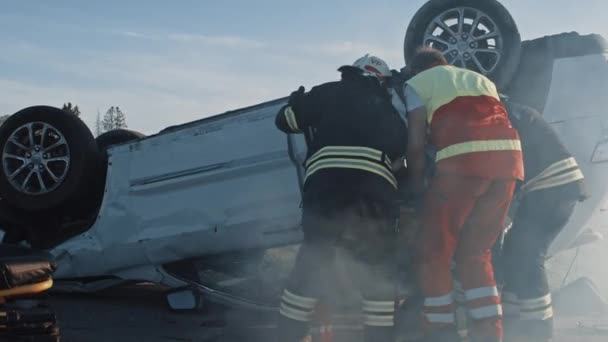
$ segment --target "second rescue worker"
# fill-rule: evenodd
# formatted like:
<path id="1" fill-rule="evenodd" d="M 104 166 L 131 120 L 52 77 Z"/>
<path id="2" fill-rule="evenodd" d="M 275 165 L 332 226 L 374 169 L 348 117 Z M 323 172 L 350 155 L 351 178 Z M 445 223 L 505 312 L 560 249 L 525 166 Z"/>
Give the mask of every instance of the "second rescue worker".
<path id="1" fill-rule="evenodd" d="M 298 342 L 308 333 L 308 324 L 320 299 L 324 299 L 334 277 L 325 272 L 334 259 L 336 243 L 345 243 L 360 263 L 367 266 L 365 272 L 352 272 L 354 280 L 360 285 L 363 298 L 362 306 L 365 342 L 394 342 L 393 328 L 395 300 L 394 269 L 390 268 L 394 259 L 391 247 L 395 237 L 397 182 L 392 171 L 392 163 L 405 155 L 407 130 L 399 114 L 393 109 L 386 81 L 391 75 L 389 67 L 379 58 L 366 55 L 355 62 L 353 66 L 340 67 L 341 81 L 320 84 L 306 93 L 302 87 L 291 96 L 288 104 L 279 111 L 276 120 L 277 128 L 286 133 L 305 133 L 308 147 L 305 169 L 302 223 L 304 238 L 282 297 L 278 330 L 278 342 Z"/>
<path id="2" fill-rule="evenodd" d="M 423 310 L 424 324 L 428 341 L 458 341 L 455 326 L 453 281 L 450 265 L 454 259 L 459 280 L 464 289 L 467 309 L 470 317 L 468 330 L 473 342 L 494 342 L 502 340 L 502 310 L 493 272 L 490 250 L 502 230 L 504 220 L 511 202 L 516 181 L 523 179 L 524 174 L 520 140 L 501 103 L 495 85 L 486 77 L 473 71 L 448 65 L 441 52 L 430 48 L 419 49 L 409 66 L 415 76 L 408 81 L 404 91 L 408 110 L 408 164 L 411 180 L 409 188 L 414 198 L 424 193 L 425 146 L 427 142 L 436 148 L 436 171 L 424 196 L 422 215 L 422 229 L 418 244 L 419 284 L 424 297 Z"/>

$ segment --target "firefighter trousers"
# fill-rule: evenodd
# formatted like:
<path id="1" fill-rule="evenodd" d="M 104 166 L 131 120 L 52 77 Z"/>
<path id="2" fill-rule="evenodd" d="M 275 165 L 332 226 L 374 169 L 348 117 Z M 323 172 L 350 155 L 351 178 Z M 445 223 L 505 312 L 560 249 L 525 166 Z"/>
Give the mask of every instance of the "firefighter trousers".
<path id="1" fill-rule="evenodd" d="M 394 320 L 396 285 L 395 280 L 394 249 L 395 221 L 392 217 L 390 209 L 380 203 L 362 198 L 333 198 L 329 197 L 304 200 L 303 222 L 304 240 L 299 250 L 294 266 L 282 295 L 277 333 L 277 341 L 286 342 L 298 342 L 308 334 L 309 326 L 314 317 L 317 306 L 321 302 L 331 307 L 336 304 L 337 296 L 344 294 L 346 285 L 354 284 L 362 295 L 361 309 L 363 314 L 365 341 L 394 342 Z M 346 252 L 346 262 L 334 263 L 338 246 Z M 339 265 L 345 265 L 346 270 L 339 269 Z"/>
<path id="2" fill-rule="evenodd" d="M 500 341 L 502 337 L 502 310 L 494 276 L 490 251 L 502 229 L 504 220 L 511 201 L 515 184 L 515 180 L 496 180 L 448 174 L 437 174 L 431 181 L 429 190 L 426 195 L 422 215 L 422 230 L 420 234 L 418 247 L 419 265 L 418 279 L 421 290 L 425 298 L 423 305 L 423 322 L 429 336 L 438 330 L 455 329 L 454 298 L 454 282 L 451 270 L 451 263 L 454 259 L 457 274 L 464 291 L 465 303 L 468 313 L 468 330 L 472 341 Z"/>
<path id="3" fill-rule="evenodd" d="M 505 314 L 505 330 L 508 335 L 522 335 L 532 339 L 545 341 L 552 337 L 553 325 L 553 312 L 551 302 L 550 288 L 545 270 L 545 261 L 547 252 L 552 242 L 568 222 L 578 199 L 564 195 L 560 188 L 550 188 L 529 193 L 523 199 L 515 215 L 512 228 L 506 234 L 502 251 L 498 264 L 505 282 L 502 295 Z"/>

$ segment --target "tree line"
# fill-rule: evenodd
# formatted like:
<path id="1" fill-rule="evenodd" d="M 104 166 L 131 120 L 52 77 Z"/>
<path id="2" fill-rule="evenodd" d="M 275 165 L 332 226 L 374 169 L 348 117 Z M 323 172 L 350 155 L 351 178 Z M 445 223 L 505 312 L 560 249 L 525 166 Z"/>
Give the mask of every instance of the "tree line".
<path id="1" fill-rule="evenodd" d="M 98 110 L 96 120 L 94 133 L 97 136 L 105 132 L 121 128 L 127 128 L 126 115 L 118 106 L 111 106 L 105 113 L 103 117 Z M 67 112 L 79 117 L 81 112 L 78 106 L 69 102 L 63 104 L 62 109 Z M 0 126 L 11 115 L 9 114 L 0 116 Z"/>

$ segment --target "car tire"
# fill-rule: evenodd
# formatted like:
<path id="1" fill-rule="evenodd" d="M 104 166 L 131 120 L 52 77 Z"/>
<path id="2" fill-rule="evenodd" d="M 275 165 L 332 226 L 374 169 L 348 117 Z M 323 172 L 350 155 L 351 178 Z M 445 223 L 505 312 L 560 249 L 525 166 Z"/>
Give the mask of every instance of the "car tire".
<path id="1" fill-rule="evenodd" d="M 418 10 L 410 22 L 406 32 L 404 43 L 404 55 L 406 64 L 410 61 L 419 47 L 426 46 L 432 46 L 442 51 L 450 63 L 457 66 L 463 66 L 482 73 L 494 81 L 499 89 L 503 89 L 508 85 L 518 66 L 521 47 L 521 38 L 517 27 L 513 19 L 505 7 L 495 0 L 430 0 Z"/>
<path id="2" fill-rule="evenodd" d="M 2 167 L 0 171 L 0 196 L 8 205 L 31 213 L 60 208 L 70 208 L 71 204 L 77 203 L 87 195 L 86 190 L 90 184 L 94 182 L 97 176 L 101 159 L 94 138 L 89 129 L 77 116 L 54 107 L 46 106 L 32 106 L 19 111 L 8 118 L 0 128 L 0 149 L 2 161 Z M 75 204 L 74 208 L 81 207 Z"/>

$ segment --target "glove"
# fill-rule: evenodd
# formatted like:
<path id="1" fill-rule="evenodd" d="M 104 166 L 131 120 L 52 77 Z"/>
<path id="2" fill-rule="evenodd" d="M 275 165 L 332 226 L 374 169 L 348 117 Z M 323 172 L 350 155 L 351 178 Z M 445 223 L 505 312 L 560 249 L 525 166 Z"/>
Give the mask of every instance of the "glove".
<path id="1" fill-rule="evenodd" d="M 300 107 L 303 100 L 304 99 L 305 89 L 302 85 L 298 89 L 290 94 L 288 102 L 289 106 L 291 106 L 294 111 L 297 112 Z"/>

